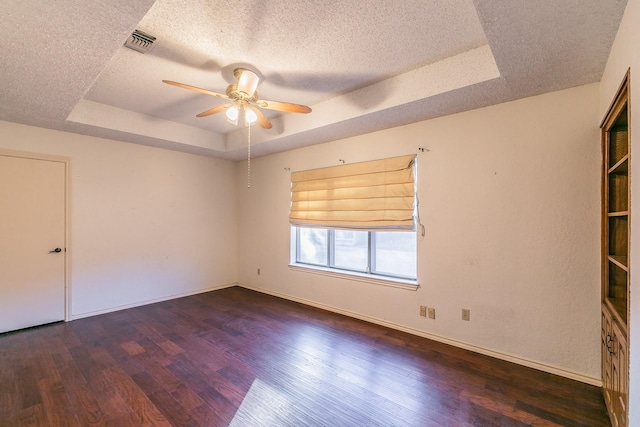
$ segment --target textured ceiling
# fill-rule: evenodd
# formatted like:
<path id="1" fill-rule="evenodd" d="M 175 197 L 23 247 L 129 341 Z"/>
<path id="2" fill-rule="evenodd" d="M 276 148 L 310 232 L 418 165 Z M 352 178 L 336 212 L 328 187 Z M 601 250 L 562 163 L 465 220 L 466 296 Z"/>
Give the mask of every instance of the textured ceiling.
<path id="1" fill-rule="evenodd" d="M 232 80 L 234 67 L 245 63 L 263 77 L 258 88 L 260 98 L 309 105 L 314 112 L 307 114 L 265 112 L 274 125 L 270 130 L 252 127 L 252 155 L 260 155 L 338 139 L 600 80 L 625 6 L 625 0 L 547 0 L 525 1 L 483 0 L 304 0 L 151 0 L 90 2 L 75 0 L 49 2 L 4 0 L 0 16 L 0 50 L 2 57 L 0 88 L 0 119 L 15 122 L 230 159 L 242 159 L 246 154 L 246 129 L 228 124 L 222 114 L 196 119 L 196 114 L 225 102 L 221 99 L 162 84 L 161 79 L 173 80 L 223 93 Z M 143 54 L 122 46 L 135 28 L 157 37 L 151 51 Z"/>

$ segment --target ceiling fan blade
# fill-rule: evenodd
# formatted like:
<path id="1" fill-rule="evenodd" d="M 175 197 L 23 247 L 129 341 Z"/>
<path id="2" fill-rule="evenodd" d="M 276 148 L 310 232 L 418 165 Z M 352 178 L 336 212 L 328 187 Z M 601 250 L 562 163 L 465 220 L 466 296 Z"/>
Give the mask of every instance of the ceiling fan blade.
<path id="1" fill-rule="evenodd" d="M 196 117 L 203 117 L 211 115 L 222 111 L 228 108 L 234 104 L 226 104 L 224 105 L 218 106 L 197 114 Z"/>
<path id="2" fill-rule="evenodd" d="M 272 124 L 264 114 L 259 108 L 249 107 L 247 108 L 249 108 L 256 113 L 257 117 L 258 124 L 263 128 L 266 129 L 270 129 L 272 128 Z"/>
<path id="3" fill-rule="evenodd" d="M 168 80 L 162 80 L 162 82 L 167 84 L 186 89 L 205 94 L 218 97 L 225 99 L 230 99 L 226 95 L 193 86 L 177 82 Z"/>
<path id="4" fill-rule="evenodd" d="M 303 105 L 275 101 L 261 100 L 257 100 L 254 104 L 262 108 L 273 110 L 286 112 L 305 113 L 309 113 L 313 110 L 310 107 Z"/>

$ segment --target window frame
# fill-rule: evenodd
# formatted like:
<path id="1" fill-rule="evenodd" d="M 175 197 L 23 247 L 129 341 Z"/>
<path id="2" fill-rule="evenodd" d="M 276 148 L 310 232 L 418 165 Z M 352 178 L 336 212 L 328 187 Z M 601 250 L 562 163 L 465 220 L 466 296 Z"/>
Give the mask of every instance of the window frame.
<path id="1" fill-rule="evenodd" d="M 291 239 L 290 262 L 289 267 L 294 270 L 345 278 L 413 290 L 417 290 L 419 286 L 416 270 L 416 278 L 405 276 L 393 275 L 388 273 L 376 271 L 375 267 L 376 259 L 376 230 L 353 230 L 367 232 L 367 267 L 365 271 L 335 266 L 335 229 L 320 227 L 304 227 L 291 225 Z M 325 264 L 319 264 L 300 261 L 301 248 L 300 241 L 300 228 L 317 228 L 325 231 L 327 242 L 327 250 L 324 258 L 326 262 Z M 416 240 L 416 259 L 418 255 L 417 253 L 418 247 Z"/>

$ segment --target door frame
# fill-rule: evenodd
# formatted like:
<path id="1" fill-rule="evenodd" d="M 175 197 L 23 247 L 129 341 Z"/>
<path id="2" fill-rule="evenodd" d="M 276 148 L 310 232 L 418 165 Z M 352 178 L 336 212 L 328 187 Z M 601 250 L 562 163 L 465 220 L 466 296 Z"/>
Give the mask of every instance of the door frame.
<path id="1" fill-rule="evenodd" d="M 64 311 L 64 321 L 67 322 L 71 320 L 71 309 L 72 305 L 71 296 L 71 249 L 70 245 L 71 203 L 71 187 L 70 182 L 71 172 L 71 159 L 66 157 L 46 154 L 0 149 L 0 156 L 46 161 L 62 163 L 64 166 L 64 195 L 65 199 L 64 204 L 65 208 L 64 217 L 64 245 L 65 249 L 64 266 L 64 300 L 65 304 Z"/>

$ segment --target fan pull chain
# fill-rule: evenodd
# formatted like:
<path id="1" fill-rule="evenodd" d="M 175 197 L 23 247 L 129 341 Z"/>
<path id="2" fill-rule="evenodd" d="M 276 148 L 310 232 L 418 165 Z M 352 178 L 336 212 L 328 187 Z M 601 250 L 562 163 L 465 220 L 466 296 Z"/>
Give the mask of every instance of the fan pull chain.
<path id="1" fill-rule="evenodd" d="M 251 124 L 250 126 L 249 124 L 247 133 L 248 137 L 248 146 L 247 153 L 248 151 L 247 160 L 247 188 L 250 188 L 251 186 L 250 174 L 251 170 L 251 159 L 250 138 L 250 134 Z"/>

